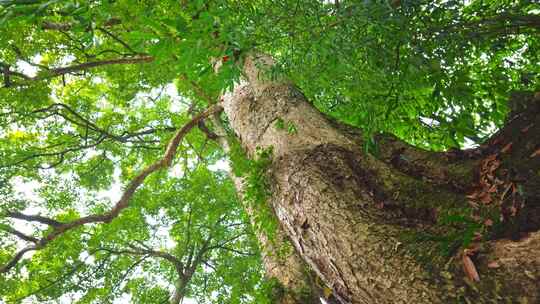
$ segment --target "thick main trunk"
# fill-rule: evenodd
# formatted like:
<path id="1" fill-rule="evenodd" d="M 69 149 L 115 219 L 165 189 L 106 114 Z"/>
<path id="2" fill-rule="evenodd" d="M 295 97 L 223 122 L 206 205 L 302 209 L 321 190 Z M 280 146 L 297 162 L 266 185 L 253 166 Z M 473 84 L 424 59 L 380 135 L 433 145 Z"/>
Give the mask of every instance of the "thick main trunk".
<path id="1" fill-rule="evenodd" d="M 284 230 L 280 226 L 274 234 L 271 240 L 264 231 L 254 229 L 261 249 L 262 259 L 267 278 L 271 280 L 276 280 L 279 286 L 275 286 L 272 292 L 276 304 L 311 304 L 320 303 L 320 298 L 325 296 L 321 289 L 321 285 L 316 283 L 316 276 L 307 266 L 295 250 L 291 248 Z M 212 118 L 213 125 L 218 137 L 218 141 L 222 148 L 227 153 L 231 153 L 231 143 L 229 142 L 228 135 L 217 113 Z M 244 179 L 230 171 L 229 175 L 234 183 L 239 196 L 243 199 L 245 188 Z M 256 227 L 254 211 L 248 204 L 244 204 L 245 210 L 252 219 L 252 226 Z"/>
<path id="2" fill-rule="evenodd" d="M 452 224 L 447 227 L 439 224 L 445 215 L 470 211 L 467 195 L 474 189 L 477 178 L 474 172 L 494 160 L 498 162 L 496 168 L 487 173 L 498 174 L 494 170 L 519 163 L 518 157 L 534 155 L 540 141 L 514 139 L 513 145 L 495 143 L 473 152 L 447 153 L 430 153 L 418 150 L 389 137 L 381 137 L 379 157 L 362 153 L 358 135 L 355 130 L 330 121 L 308 103 L 302 93 L 287 81 L 269 80 L 259 72 L 260 67 L 272 64 L 268 57 L 246 59 L 245 72 L 249 80 L 237 86 L 235 90 L 224 98 L 224 108 L 230 123 L 248 153 L 254 156 L 256 149 L 273 147 L 273 161 L 268 173 L 272 182 L 272 205 L 287 235 L 302 258 L 333 291 L 335 296 L 343 303 L 444 303 L 450 298 L 473 299 L 478 302 L 488 302 L 503 297 L 510 301 L 527 300 L 531 303 L 540 300 L 538 281 L 540 274 L 540 234 L 534 231 L 519 242 L 493 241 L 484 243 L 486 248 L 468 255 L 446 258 L 433 247 L 437 245 L 435 238 L 412 241 L 410 236 L 435 235 L 461 229 Z M 516 194 L 520 216 L 532 223 L 526 230 L 533 231 L 537 229 L 534 218 L 538 203 L 538 173 L 540 155 L 527 158 L 527 169 L 519 173 L 526 194 Z M 534 113 L 512 129 L 520 129 L 523 135 L 540 133 L 540 121 Z M 466 273 L 473 280 L 475 267 L 481 275 L 480 283 L 464 279 Z M 511 183 L 496 184 L 518 188 L 518 179 L 513 179 Z M 477 188 L 486 186 L 485 179 Z M 488 194 L 496 197 L 497 190 Z"/>

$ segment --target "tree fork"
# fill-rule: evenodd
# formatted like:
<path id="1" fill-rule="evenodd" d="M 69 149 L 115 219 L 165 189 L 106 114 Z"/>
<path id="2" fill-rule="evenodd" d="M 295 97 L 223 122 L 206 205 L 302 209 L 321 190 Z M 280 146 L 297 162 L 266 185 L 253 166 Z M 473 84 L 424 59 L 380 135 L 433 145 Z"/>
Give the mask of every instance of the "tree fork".
<path id="1" fill-rule="evenodd" d="M 521 184 L 524 190 L 512 196 L 519 196 L 513 216 L 524 216 L 529 222 L 538 217 L 538 178 L 540 159 L 538 151 L 540 128 L 538 98 L 529 98 L 527 110 L 518 117 L 514 116 L 495 138 L 508 133 L 513 134 L 512 143 L 492 140 L 485 146 L 472 151 L 437 153 L 422 151 L 393 139 L 379 140 L 381 154 L 377 156 L 361 153 L 361 137 L 336 125 L 310 105 L 302 93 L 286 79 L 270 80 L 261 71 L 261 67 L 268 67 L 273 63 L 269 57 L 254 55 L 245 60 L 244 71 L 248 81 L 240 84 L 224 98 L 224 110 L 248 154 L 253 156 L 257 148 L 273 147 L 273 161 L 268 173 L 272 176 L 272 205 L 289 238 L 302 258 L 332 290 L 341 303 L 437 303 L 466 298 L 481 303 L 503 298 L 513 301 L 527 300 L 531 303 L 540 300 L 538 281 L 540 273 L 540 235 L 538 225 L 532 224 L 521 232 L 531 232 L 518 242 L 511 243 L 507 240 L 486 240 L 481 247 L 465 252 L 456 252 L 450 257 L 441 256 L 434 267 L 426 267 L 408 248 L 419 244 L 408 244 L 403 235 L 425 233 L 445 233 L 447 228 L 439 225 L 444 215 L 463 210 L 470 212 L 479 188 L 486 185 L 485 175 L 506 175 L 502 185 L 518 188 Z M 508 195 L 496 188 L 485 208 L 505 213 L 505 203 L 494 203 Z M 396 157 L 416 154 L 416 164 L 396 162 Z M 293 126 L 296 132 L 288 132 L 276 126 L 279 120 Z M 504 171 L 520 163 L 524 170 L 516 175 Z M 498 165 L 482 171 L 488 159 L 500 161 Z M 473 270 L 479 273 L 480 282 L 470 277 Z M 450 224 L 448 228 L 460 232 L 460 225 Z M 515 131 L 530 135 L 516 138 Z M 424 156 L 431 160 L 426 165 L 420 161 Z M 528 162 L 517 161 L 526 155 Z M 437 245 L 431 240 L 427 247 Z"/>

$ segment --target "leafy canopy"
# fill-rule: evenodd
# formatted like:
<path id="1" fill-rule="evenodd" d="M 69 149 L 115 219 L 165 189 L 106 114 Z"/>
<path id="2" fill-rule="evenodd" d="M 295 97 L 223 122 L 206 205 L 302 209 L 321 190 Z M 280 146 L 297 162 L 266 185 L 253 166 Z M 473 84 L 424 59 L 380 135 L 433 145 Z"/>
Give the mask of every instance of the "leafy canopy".
<path id="1" fill-rule="evenodd" d="M 120 192 L 145 168 L 161 158 L 175 131 L 212 104 L 241 77 L 242 56 L 254 50 L 270 53 L 279 61 L 274 73 L 286 73 L 320 110 L 344 122 L 363 128 L 367 138 L 379 132 L 390 132 L 416 145 L 435 150 L 461 147 L 479 143 L 503 123 L 507 110 L 506 100 L 511 91 L 539 89 L 539 41 L 540 7 L 532 1 L 487 0 L 457 1 L 386 1 L 242 0 L 148 1 L 116 0 L 76 1 L 0 0 L 0 73 L 3 79 L 0 95 L 1 246 L 0 265 L 8 263 L 17 251 L 55 231 L 55 225 L 13 217 L 13 213 L 38 214 L 61 223 L 73 221 L 85 215 L 102 214 L 113 207 Z M 162 303 L 168 299 L 178 278 L 188 277 L 184 294 L 203 303 L 262 303 L 266 298 L 258 251 L 252 231 L 223 169 L 223 153 L 210 134 L 208 121 L 183 136 L 170 169 L 153 172 L 139 186 L 126 209 L 108 223 L 95 222 L 73 228 L 22 259 L 0 279 L 0 299 L 14 303 L 26 298 L 41 302 L 70 301 L 81 303 L 104 303 L 127 297 L 138 303 Z M 157 251 L 169 254 L 184 265 L 195 265 L 193 273 L 176 271 L 174 260 L 157 256 Z M 219 73 L 214 73 L 213 64 L 222 62 Z M 260 175 L 251 179 L 264 186 Z M 292 133 L 295 127 L 282 123 Z M 255 226 L 268 227 L 266 222 Z M 193 257 L 202 252 L 200 260 Z"/>

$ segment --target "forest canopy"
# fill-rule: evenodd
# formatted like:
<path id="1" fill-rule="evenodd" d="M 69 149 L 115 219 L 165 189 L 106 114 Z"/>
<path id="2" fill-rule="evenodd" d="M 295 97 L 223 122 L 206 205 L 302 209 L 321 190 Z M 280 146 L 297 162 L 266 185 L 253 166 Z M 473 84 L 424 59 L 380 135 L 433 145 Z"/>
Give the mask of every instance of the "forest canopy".
<path id="1" fill-rule="evenodd" d="M 363 129 L 363 153 L 377 153 L 376 136 L 389 133 L 417 147 L 434 151 L 446 151 L 479 146 L 502 126 L 513 105 L 507 104 L 512 92 L 540 90 L 540 5 L 534 1 L 486 0 L 448 1 L 396 0 L 317 1 L 313 0 L 234 0 L 156 1 L 110 0 L 78 1 L 1 0 L 0 11 L 0 301 L 12 303 L 162 303 L 183 298 L 196 299 L 197 303 L 273 303 L 276 283 L 265 278 L 256 232 L 263 231 L 271 237 L 277 225 L 265 201 L 268 195 L 264 173 L 266 151 L 260 151 L 258 159 L 247 159 L 221 111 L 220 100 L 245 76 L 241 64 L 253 51 L 268 54 L 276 61 L 268 77 L 290 79 L 317 109 L 336 121 Z M 277 119 L 274 126 L 294 135 L 299 126 Z M 247 186 L 242 196 L 237 196 L 233 176 L 244 176 Z M 232 151 L 224 151 L 218 138 L 230 138 Z"/>

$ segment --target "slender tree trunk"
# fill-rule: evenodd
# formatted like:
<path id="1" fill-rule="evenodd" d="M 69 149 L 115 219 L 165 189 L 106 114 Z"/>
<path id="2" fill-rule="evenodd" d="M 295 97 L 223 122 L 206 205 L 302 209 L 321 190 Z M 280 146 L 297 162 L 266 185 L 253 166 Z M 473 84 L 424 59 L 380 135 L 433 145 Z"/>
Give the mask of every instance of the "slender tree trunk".
<path id="1" fill-rule="evenodd" d="M 233 92 L 224 97 L 224 109 L 230 123 L 249 155 L 253 156 L 258 148 L 273 148 L 273 160 L 268 172 L 272 187 L 271 203 L 284 230 L 299 255 L 333 291 L 334 296 L 343 303 L 440 303 L 466 301 L 478 303 L 499 301 L 533 303 L 539 302 L 540 255 L 539 210 L 540 190 L 540 98 L 522 96 L 518 98 L 527 110 L 511 117 L 507 126 L 483 147 L 470 151 L 454 151 L 446 153 L 431 153 L 417 149 L 389 136 L 379 136 L 379 151 L 376 156 L 362 152 L 362 137 L 358 130 L 333 122 L 316 110 L 296 87 L 286 80 L 269 80 L 260 70 L 273 64 L 267 56 L 252 56 L 245 61 L 244 72 L 248 80 L 238 85 Z M 483 233 L 484 241 L 476 240 L 466 250 L 454 250 L 473 233 Z M 450 256 L 445 255 L 441 249 L 446 242 Z M 278 125 L 291 126 L 284 129 Z M 512 241 L 501 237 L 512 237 Z"/>
<path id="2" fill-rule="evenodd" d="M 176 282 L 175 285 L 175 289 L 171 298 L 169 302 L 171 304 L 180 304 L 184 297 L 186 288 L 187 282 L 183 277 L 179 277 Z"/>

